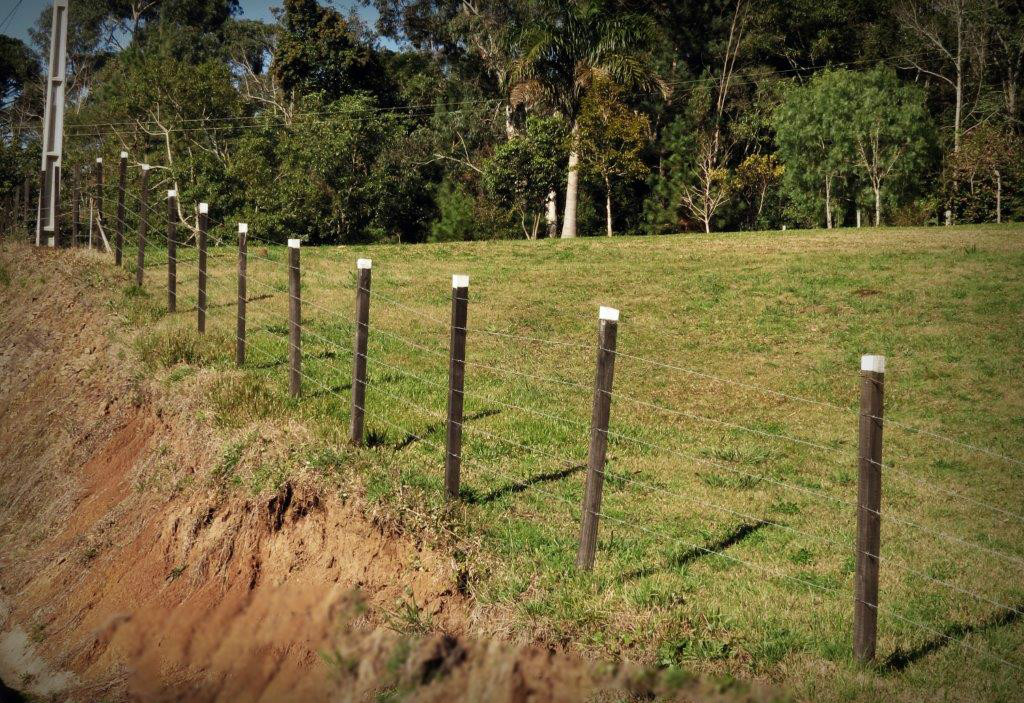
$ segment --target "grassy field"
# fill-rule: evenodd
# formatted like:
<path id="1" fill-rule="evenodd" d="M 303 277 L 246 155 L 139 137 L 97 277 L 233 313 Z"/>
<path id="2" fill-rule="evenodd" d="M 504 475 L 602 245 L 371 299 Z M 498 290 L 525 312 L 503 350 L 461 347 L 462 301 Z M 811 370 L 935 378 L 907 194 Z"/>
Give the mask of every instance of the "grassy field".
<path id="1" fill-rule="evenodd" d="M 303 249 L 304 397 L 288 399 L 286 248 L 249 245 L 249 358 L 244 371 L 234 370 L 234 248 L 212 250 L 208 336 L 195 335 L 195 268 L 191 261 L 179 264 L 179 313 L 166 316 L 161 252 L 149 251 L 146 288 L 117 291 L 113 307 L 144 332 L 139 341 L 143 359 L 168 383 L 184 382 L 201 366 L 216 370 L 208 389 L 213 422 L 227 441 L 218 479 L 264 492 L 298 471 L 358 475 L 369 499 L 449 546 L 481 608 L 481 624 L 499 632 L 577 646 L 585 651 L 779 683 L 806 700 L 1018 699 L 1024 683 L 1024 481 L 1024 227 L 1012 226 L 862 230 Z M 879 663 L 862 667 L 851 658 L 859 357 L 867 352 L 888 356 L 886 418 L 1016 458 L 1014 462 L 891 424 L 886 427 Z M 586 575 L 574 569 L 600 304 L 621 309 L 607 478 L 596 570 Z M 470 304 L 462 503 L 446 509 L 442 494 L 450 277 L 454 273 L 470 274 Z M 367 425 L 371 446 L 358 450 L 346 447 L 356 256 L 373 258 Z M 287 460 L 239 472 L 237 456 L 259 438 L 245 428 L 251 421 L 269 417 L 302 421 L 314 438 Z"/>

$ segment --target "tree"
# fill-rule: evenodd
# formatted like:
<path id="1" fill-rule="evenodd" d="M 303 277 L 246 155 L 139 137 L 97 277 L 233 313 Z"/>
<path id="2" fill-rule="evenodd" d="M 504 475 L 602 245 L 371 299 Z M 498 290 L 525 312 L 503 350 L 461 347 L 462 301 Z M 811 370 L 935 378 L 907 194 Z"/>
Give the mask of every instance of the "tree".
<path id="1" fill-rule="evenodd" d="M 737 166 L 734 176 L 734 190 L 745 197 L 749 214 L 747 220 L 748 228 L 754 229 L 759 226 L 769 193 L 779 184 L 785 170 L 774 154 L 752 154 Z"/>
<path id="2" fill-rule="evenodd" d="M 684 186 L 681 197 L 683 204 L 691 214 L 702 222 L 706 233 L 710 233 L 714 215 L 731 193 L 731 184 L 728 170 L 720 165 L 718 157 L 718 148 L 713 139 L 703 133 L 698 139 L 698 153 L 695 170 L 695 179 Z"/>
<path id="3" fill-rule="evenodd" d="M 371 46 L 361 42 L 344 18 L 335 9 L 320 6 L 315 0 L 285 0 L 281 29 L 272 66 L 273 73 L 285 93 L 293 98 L 318 93 L 329 102 L 358 91 L 372 93 L 383 105 L 391 104 L 394 92 L 377 53 Z"/>
<path id="4" fill-rule="evenodd" d="M 565 151 L 565 127 L 563 121 L 555 117 L 543 118 L 529 117 L 523 132 L 497 147 L 494 154 L 485 164 L 483 177 L 487 189 L 500 206 L 518 215 L 524 235 L 529 239 L 537 238 L 541 213 L 550 190 L 558 184 Z M 527 227 L 527 220 L 532 217 L 532 224 Z"/>
<path id="5" fill-rule="evenodd" d="M 610 237 L 613 233 L 612 202 L 612 179 L 631 179 L 640 178 L 647 174 L 648 168 L 641 158 L 641 153 L 648 143 L 650 136 L 650 124 L 647 117 L 629 109 L 621 101 L 621 89 L 609 80 L 602 78 L 596 81 L 584 99 L 577 123 L 577 146 L 580 156 L 580 164 L 584 172 L 600 179 L 604 186 L 606 206 L 606 234 Z"/>
<path id="6" fill-rule="evenodd" d="M 552 108 L 565 118 L 569 125 L 570 139 L 562 232 L 562 238 L 575 237 L 579 181 L 579 151 L 577 122 L 585 95 L 596 78 L 607 77 L 627 90 L 648 89 L 658 84 L 650 51 L 656 40 L 655 28 L 650 16 L 621 11 L 614 3 L 601 0 L 582 0 L 576 2 L 563 0 L 549 4 L 521 39 L 521 52 L 514 65 L 512 73 L 513 80 L 535 86 Z"/>
<path id="7" fill-rule="evenodd" d="M 961 149 L 952 163 L 958 179 L 968 185 L 966 208 L 969 219 L 981 219 L 994 210 L 993 216 L 997 224 L 1003 220 L 1003 193 L 1005 184 L 1020 172 L 1020 161 L 1024 153 L 1020 138 L 1007 128 L 993 125 L 980 125 L 965 134 Z M 988 196 L 982 198 L 982 191 Z"/>
<path id="8" fill-rule="evenodd" d="M 988 16 L 992 9 L 992 0 L 905 0 L 894 7 L 894 14 L 903 31 L 930 60 L 922 60 L 920 50 L 913 51 L 903 58 L 914 69 L 928 76 L 936 78 L 953 90 L 954 99 L 953 132 L 953 153 L 960 149 L 964 109 L 965 81 L 968 74 L 970 57 L 986 43 L 986 31 L 988 27 Z"/>
<path id="9" fill-rule="evenodd" d="M 893 70 L 880 68 L 861 73 L 848 71 L 838 72 L 836 78 L 841 78 L 848 84 L 847 92 L 853 98 L 848 121 L 843 124 L 850 130 L 857 158 L 857 164 L 869 183 L 874 196 L 875 226 L 881 226 L 883 191 L 891 181 L 907 178 L 922 164 L 927 146 L 926 136 L 928 119 L 922 91 L 914 86 L 901 84 Z"/>
<path id="10" fill-rule="evenodd" d="M 783 179 L 799 219 L 810 222 L 819 221 L 813 213 L 824 210 L 826 227 L 833 227 L 833 208 L 837 187 L 853 170 L 854 147 L 849 126 L 850 112 L 856 104 L 856 96 L 851 95 L 840 71 L 823 71 L 803 85 L 793 84 L 775 112 L 776 139 L 779 157 L 785 167 Z"/>

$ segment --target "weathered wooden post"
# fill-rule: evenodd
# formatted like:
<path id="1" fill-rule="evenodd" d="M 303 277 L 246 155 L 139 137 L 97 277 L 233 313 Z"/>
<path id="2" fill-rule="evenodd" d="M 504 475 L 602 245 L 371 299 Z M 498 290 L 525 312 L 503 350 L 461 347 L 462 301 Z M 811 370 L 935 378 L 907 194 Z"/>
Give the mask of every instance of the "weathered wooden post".
<path id="1" fill-rule="evenodd" d="M 207 295 L 207 247 L 208 203 L 199 203 L 197 223 L 198 231 L 198 282 L 197 305 L 197 326 L 199 334 L 204 334 L 206 329 Z"/>
<path id="2" fill-rule="evenodd" d="M 176 312 L 177 250 L 176 224 L 177 218 L 177 191 L 172 189 L 167 191 L 168 215 L 167 222 L 166 239 L 168 263 L 167 276 L 168 304 L 168 312 L 172 313 Z"/>
<path id="3" fill-rule="evenodd" d="M 119 267 L 122 265 L 124 232 L 125 226 L 125 203 L 128 153 L 121 150 L 119 162 L 119 173 L 116 218 L 115 249 L 115 265 Z"/>
<path id="4" fill-rule="evenodd" d="M 289 388 L 291 397 L 299 397 L 301 393 L 301 290 L 300 267 L 300 251 L 301 239 L 288 239 L 289 263 L 289 315 L 290 331 L 289 357 L 290 363 Z"/>
<path id="5" fill-rule="evenodd" d="M 857 542 L 854 613 L 854 656 L 862 662 L 872 661 L 876 651 L 880 547 L 883 415 L 885 356 L 866 355 L 861 358 L 861 392 L 859 426 L 859 470 L 857 524 Z"/>
<path id="6" fill-rule="evenodd" d="M 465 360 L 468 312 L 468 295 L 469 275 L 452 275 L 452 294 L 449 381 L 445 468 L 445 484 L 447 497 L 453 500 L 458 498 L 460 485 L 464 394 Z"/>
<path id="7" fill-rule="evenodd" d="M 140 182 L 139 213 L 136 271 L 136 286 L 141 288 L 143 284 L 145 253 L 148 231 L 148 200 L 149 196 L 148 181 L 148 176 L 150 168 L 148 164 L 141 165 Z"/>
<path id="8" fill-rule="evenodd" d="M 238 255 L 237 278 L 237 309 L 236 332 L 236 365 L 244 366 L 246 354 L 246 326 L 247 278 L 247 237 L 248 227 L 247 223 L 238 223 Z"/>
<path id="9" fill-rule="evenodd" d="M 372 260 L 361 258 L 357 260 L 357 280 L 355 302 L 355 331 L 350 421 L 350 441 L 357 446 L 362 445 L 363 441 L 365 418 L 365 402 L 368 334 Z"/>
<path id="10" fill-rule="evenodd" d="M 31 207 L 30 203 L 31 187 L 31 182 L 30 178 L 25 178 L 23 185 L 22 209 L 21 224 L 27 233 L 31 219 Z"/>
<path id="11" fill-rule="evenodd" d="M 103 204 L 103 158 L 97 158 L 95 162 L 94 171 L 94 216 L 90 231 L 90 249 L 97 240 L 103 241 L 103 224 L 102 220 Z"/>
<path id="12" fill-rule="evenodd" d="M 54 194 L 53 203 L 54 211 L 52 220 L 53 228 L 53 243 L 49 246 L 64 247 L 64 238 L 61 226 L 61 190 L 60 186 L 61 180 L 61 169 L 59 165 L 53 166 L 54 180 Z"/>
<path id="13" fill-rule="evenodd" d="M 71 246 L 76 247 L 79 245 L 80 227 L 80 173 L 78 167 L 72 169 L 71 185 L 72 197 L 71 220 Z"/>
<path id="14" fill-rule="evenodd" d="M 599 310 L 598 344 L 591 428 L 588 455 L 588 467 L 582 505 L 582 515 L 579 548 L 576 563 L 576 567 L 589 571 L 593 569 L 596 552 L 599 518 L 601 510 L 610 408 L 619 313 L 617 309 L 602 306 Z"/>

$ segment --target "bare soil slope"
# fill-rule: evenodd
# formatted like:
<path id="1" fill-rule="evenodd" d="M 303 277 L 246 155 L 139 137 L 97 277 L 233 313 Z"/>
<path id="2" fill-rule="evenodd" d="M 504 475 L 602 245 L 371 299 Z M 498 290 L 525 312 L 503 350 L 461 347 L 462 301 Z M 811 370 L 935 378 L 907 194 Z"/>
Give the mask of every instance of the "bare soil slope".
<path id="1" fill-rule="evenodd" d="M 10 281 L 0 285 L 0 664 L 0 679 L 10 687 L 39 698 L 67 700 L 295 701 L 368 699 L 386 692 L 396 698 L 422 700 L 581 700 L 606 692 L 647 697 L 716 698 L 713 689 L 694 682 L 668 687 L 628 667 L 589 666 L 564 653 L 473 638 L 472 603 L 460 591 L 451 558 L 375 521 L 357 499 L 325 494 L 314 482 L 286 484 L 274 494 L 261 496 L 219 488 L 207 478 L 224 450 L 198 410 L 201 399 L 166 398 L 166 389 L 144 379 L 108 301 L 124 284 L 107 262 L 85 252 L 52 252 L 8 244 L 0 247 L 0 263 Z M 398 632 L 392 622 L 401 604 L 412 602 L 427 619 L 429 630 Z M 255 431 L 301 435 L 302 427 L 262 428 Z"/>

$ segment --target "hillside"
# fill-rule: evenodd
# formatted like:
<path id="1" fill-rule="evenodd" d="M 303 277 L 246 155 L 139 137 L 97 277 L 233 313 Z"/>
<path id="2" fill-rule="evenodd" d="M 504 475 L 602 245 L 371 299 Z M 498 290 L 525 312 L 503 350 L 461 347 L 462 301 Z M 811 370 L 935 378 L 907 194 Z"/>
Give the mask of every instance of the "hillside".
<path id="1" fill-rule="evenodd" d="M 442 631 L 666 667 L 680 667 L 782 687 L 802 699 L 860 700 L 940 698 L 1007 699 L 1021 688 L 1024 644 L 1021 532 L 1024 333 L 1024 229 L 1012 226 L 907 230 L 844 230 L 709 236 L 302 249 L 302 398 L 288 397 L 287 252 L 281 247 L 249 242 L 246 365 L 235 369 L 235 248 L 211 248 L 207 334 L 195 332 L 196 252 L 186 245 L 178 261 L 178 313 L 166 314 L 164 251 L 151 248 L 142 290 L 99 255 L 4 249 L 4 377 L 12 379 L 0 409 L 5 435 L 28 438 L 5 449 L 3 587 L 25 629 L 53 656 L 53 630 L 102 632 L 126 591 L 151 591 L 152 618 L 116 630 L 116 646 L 80 643 L 67 668 L 96 673 L 110 665 L 169 617 L 184 633 L 204 629 L 181 615 L 183 604 L 209 599 L 192 617 L 213 622 L 246 608 L 252 615 L 218 643 L 175 636 L 187 666 L 234 657 L 236 640 L 280 653 L 258 691 L 267 697 L 305 681 L 351 586 L 361 586 L 376 622 L 410 635 Z M 868 353 L 887 356 L 879 662 L 856 665 L 850 651 L 855 515 L 859 357 Z M 604 500 L 595 571 L 589 575 L 574 568 L 590 416 L 598 305 L 620 309 Z M 459 502 L 445 502 L 443 484 L 451 274 L 470 275 L 462 486 Z M 372 258 L 365 449 L 347 446 L 356 257 Z M 152 665 L 165 683 L 176 657 L 164 651 Z M 325 604 L 322 582 L 334 578 L 338 597 Z M 267 617 L 277 624 L 272 641 L 259 640 Z M 352 553 L 354 564 L 336 563 L 323 555 Z"/>

